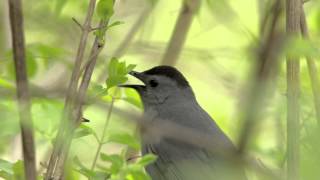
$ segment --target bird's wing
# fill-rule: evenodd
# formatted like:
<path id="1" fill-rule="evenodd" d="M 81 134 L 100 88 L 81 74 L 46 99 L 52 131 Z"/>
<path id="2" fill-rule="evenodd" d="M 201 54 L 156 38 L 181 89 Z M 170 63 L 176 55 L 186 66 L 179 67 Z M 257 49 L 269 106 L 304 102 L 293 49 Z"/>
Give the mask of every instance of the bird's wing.
<path id="1" fill-rule="evenodd" d="M 217 179 L 226 180 L 237 179 L 242 180 L 246 178 L 242 169 L 232 170 L 228 166 L 227 160 L 217 154 L 212 153 L 198 146 L 189 144 L 187 142 L 179 141 L 175 139 L 167 138 L 163 138 L 156 143 L 149 143 L 143 144 L 143 153 L 153 153 L 158 156 L 158 160 L 153 164 L 147 167 L 148 172 L 154 180 L 181 180 L 204 179 Z M 207 113 L 198 106 L 182 106 L 177 107 L 172 111 L 165 109 L 163 113 L 158 113 L 162 115 L 161 120 L 167 120 L 189 128 L 196 132 L 200 132 L 213 137 L 211 142 L 207 143 L 219 144 L 219 148 L 229 148 L 233 149 L 234 147 L 230 140 L 216 124 Z M 187 139 L 192 137 L 183 137 Z M 173 119 L 170 117 L 176 117 Z M 231 172 L 225 172 L 227 171 L 233 171 Z"/>

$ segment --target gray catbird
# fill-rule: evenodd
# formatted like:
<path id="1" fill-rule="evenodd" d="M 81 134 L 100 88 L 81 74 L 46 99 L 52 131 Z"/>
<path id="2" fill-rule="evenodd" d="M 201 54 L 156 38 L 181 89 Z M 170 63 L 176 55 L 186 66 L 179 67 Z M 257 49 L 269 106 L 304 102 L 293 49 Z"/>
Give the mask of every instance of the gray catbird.
<path id="1" fill-rule="evenodd" d="M 185 127 L 197 133 L 198 132 L 213 138 L 206 143 L 218 144 L 213 149 L 223 152 L 235 152 L 236 149 L 230 140 L 217 125 L 211 117 L 200 107 L 188 82 L 185 78 L 176 68 L 169 66 L 158 66 L 143 72 L 137 72 L 133 71 L 129 73 L 143 82 L 145 85 L 122 85 L 122 87 L 127 87 L 134 88 L 139 94 L 142 100 L 144 107 L 144 115 L 148 121 L 162 123 L 169 122 L 173 124 L 173 129 L 175 124 L 180 127 Z M 142 154 L 152 153 L 158 156 L 157 161 L 146 167 L 146 170 L 153 180 L 246 180 L 244 171 L 237 161 L 233 161 L 231 155 L 229 158 L 213 151 L 209 151 L 201 146 L 194 143 L 188 143 L 188 139 L 193 137 L 187 137 L 173 138 L 169 136 L 159 137 L 150 136 L 149 131 L 141 131 L 142 147 Z M 164 135 L 167 129 L 162 129 Z M 175 133 L 179 135 L 179 132 Z"/>

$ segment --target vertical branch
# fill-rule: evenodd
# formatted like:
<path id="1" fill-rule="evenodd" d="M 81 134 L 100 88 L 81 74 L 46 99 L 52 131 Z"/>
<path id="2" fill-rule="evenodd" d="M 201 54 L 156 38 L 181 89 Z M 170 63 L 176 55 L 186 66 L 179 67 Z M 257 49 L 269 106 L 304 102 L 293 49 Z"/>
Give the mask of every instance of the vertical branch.
<path id="1" fill-rule="evenodd" d="M 22 141 L 24 161 L 24 166 L 25 176 L 27 180 L 36 180 L 36 166 L 34 141 L 33 132 L 33 125 L 31 116 L 31 112 L 29 91 L 27 75 L 26 69 L 25 54 L 25 45 L 23 25 L 23 20 L 22 7 L 21 0 L 9 0 L 9 9 L 11 28 L 14 59 L 15 70 L 16 76 L 17 94 L 19 114 L 20 118 L 20 125 L 22 137 Z"/>
<path id="2" fill-rule="evenodd" d="M 72 118 L 70 123 L 62 135 L 63 139 L 60 139 L 60 144 L 62 145 L 59 150 L 59 154 L 57 159 L 56 159 L 54 168 L 50 174 L 46 173 L 46 180 L 60 180 L 63 176 L 63 172 L 68 155 L 71 144 L 74 131 L 82 121 L 82 107 L 86 97 L 86 94 L 93 72 L 98 56 L 104 46 L 101 42 L 100 37 L 96 36 L 92 47 L 89 56 L 88 64 L 86 65 L 85 69 L 80 86 L 78 90 L 75 95 L 74 104 L 72 111 Z M 99 25 L 99 27 L 106 27 L 110 21 L 106 20 L 102 20 Z"/>
<path id="3" fill-rule="evenodd" d="M 60 156 L 62 152 L 63 147 L 63 139 L 66 127 L 70 127 L 72 106 L 76 92 L 80 75 L 81 63 L 82 65 L 85 50 L 87 43 L 88 36 L 91 30 L 91 23 L 93 14 L 95 8 L 96 0 L 90 0 L 90 1 L 85 21 L 81 28 L 82 32 L 75 60 L 75 63 L 69 84 L 65 101 L 64 112 L 63 116 L 61 120 L 60 125 L 52 154 L 51 154 L 45 179 L 50 179 L 53 175 L 57 167 Z"/>
<path id="4" fill-rule="evenodd" d="M 287 160 L 287 180 L 299 180 L 299 134 L 300 129 L 299 124 L 299 99 L 300 87 L 299 69 L 300 67 L 299 62 L 299 58 L 287 56 L 287 108 L 288 106 L 287 115 L 287 151 L 288 155 Z M 286 0 L 286 30 L 288 36 L 295 36 L 297 37 L 300 30 L 301 4 L 301 0 Z"/>
<path id="5" fill-rule="evenodd" d="M 306 57 L 307 61 L 308 69 L 309 69 L 309 73 L 311 80 L 312 89 L 314 97 L 314 102 L 315 106 L 316 116 L 319 126 L 320 126 L 320 93 L 319 95 L 320 89 L 320 83 L 319 76 L 316 64 L 314 60 L 310 57 Z M 304 38 L 309 39 L 309 32 L 306 20 L 305 13 L 303 9 L 303 5 L 302 4 L 301 13 L 301 17 L 300 24 L 301 32 Z"/>
<path id="6" fill-rule="evenodd" d="M 281 0 L 276 0 L 273 5 L 270 13 L 266 13 L 264 19 L 268 19 L 270 24 L 263 32 L 267 33 L 261 35 L 261 40 L 256 57 L 256 65 L 254 74 L 253 79 L 250 85 L 249 91 L 246 103 L 243 107 L 244 114 L 242 118 L 244 122 L 242 129 L 240 133 L 239 142 L 239 150 L 242 154 L 246 149 L 254 128 L 259 121 L 261 111 L 265 105 L 266 97 L 270 96 L 272 88 L 270 85 L 277 73 L 278 65 L 278 57 L 279 51 L 282 47 L 282 38 L 277 32 L 277 26 L 282 9 Z"/>
<path id="7" fill-rule="evenodd" d="M 188 34 L 194 15 L 199 8 L 201 0 L 183 0 L 182 9 L 181 7 L 180 13 L 178 18 L 168 46 L 163 57 L 162 56 L 162 60 L 161 64 L 170 65 L 175 65 L 178 59 Z"/>

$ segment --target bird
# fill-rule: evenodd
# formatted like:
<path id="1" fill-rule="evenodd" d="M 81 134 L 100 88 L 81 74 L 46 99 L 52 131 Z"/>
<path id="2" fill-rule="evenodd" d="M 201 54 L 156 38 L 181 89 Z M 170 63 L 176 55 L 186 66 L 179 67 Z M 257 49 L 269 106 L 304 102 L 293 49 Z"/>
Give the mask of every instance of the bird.
<path id="1" fill-rule="evenodd" d="M 141 99 L 144 109 L 144 120 L 149 126 L 151 130 L 144 128 L 140 129 L 142 155 L 150 153 L 157 155 L 157 160 L 146 167 L 146 171 L 153 180 L 247 180 L 244 168 L 241 164 L 227 157 L 220 152 L 236 152 L 237 149 L 229 138 L 203 108 L 198 103 L 190 84 L 181 72 L 173 66 L 161 65 L 142 72 L 132 71 L 128 73 L 143 82 L 143 84 L 124 84 L 120 87 L 131 88 L 137 91 Z M 212 143 L 214 150 L 210 150 L 201 145 L 197 145 L 197 142 L 187 142 L 193 137 L 180 137 L 176 138 L 166 134 L 166 128 L 158 129 L 157 132 L 162 132 L 163 136 L 157 137 L 153 130 L 159 128 L 161 124 L 169 124 L 175 135 L 183 134 L 181 128 L 193 131 L 190 135 L 199 133 L 199 139 L 210 139 L 208 143 Z"/>

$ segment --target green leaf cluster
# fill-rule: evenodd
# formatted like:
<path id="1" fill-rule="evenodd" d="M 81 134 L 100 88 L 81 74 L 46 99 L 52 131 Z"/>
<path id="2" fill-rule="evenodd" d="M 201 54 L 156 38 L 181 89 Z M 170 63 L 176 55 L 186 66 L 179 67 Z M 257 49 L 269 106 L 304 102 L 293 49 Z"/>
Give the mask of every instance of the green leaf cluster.
<path id="1" fill-rule="evenodd" d="M 126 62 L 121 62 L 116 58 L 112 58 L 110 61 L 108 68 L 108 77 L 106 81 L 107 89 L 109 89 L 118 85 L 126 82 L 129 79 L 125 76 L 137 66 L 133 64 L 126 65 Z"/>
<path id="2" fill-rule="evenodd" d="M 0 159 L 0 177 L 5 179 L 8 180 L 18 180 L 25 179 L 24 176 L 24 170 L 23 161 L 19 160 L 17 162 L 13 163 L 10 162 L 2 159 Z"/>
<path id="3" fill-rule="evenodd" d="M 77 156 L 72 160 L 75 166 L 75 170 L 86 177 L 93 180 L 107 179 L 114 180 L 152 180 L 144 171 L 144 167 L 151 163 L 153 163 L 156 159 L 156 155 L 148 154 L 139 158 L 135 163 L 129 163 L 125 157 L 125 153 L 117 154 L 110 154 L 100 153 L 100 160 L 105 163 L 98 165 L 99 170 L 92 170 L 86 167 Z"/>

